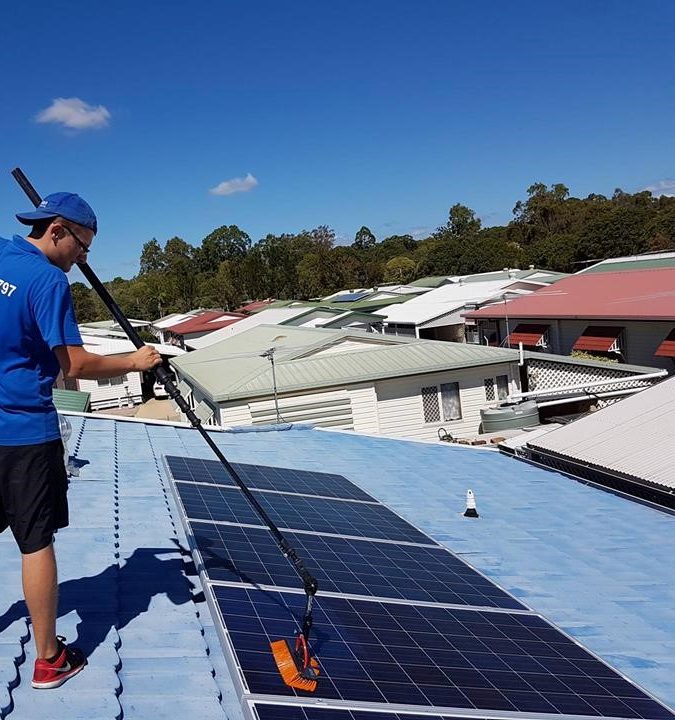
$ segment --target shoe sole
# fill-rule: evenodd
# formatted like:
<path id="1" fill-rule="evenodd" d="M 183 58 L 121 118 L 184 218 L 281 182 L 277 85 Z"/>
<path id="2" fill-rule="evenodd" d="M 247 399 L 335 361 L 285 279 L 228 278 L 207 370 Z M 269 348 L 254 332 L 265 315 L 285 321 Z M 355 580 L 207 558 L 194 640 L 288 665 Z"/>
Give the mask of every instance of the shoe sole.
<path id="1" fill-rule="evenodd" d="M 83 670 L 87 663 L 85 661 L 83 664 L 67 673 L 60 676 L 55 680 L 47 682 L 40 682 L 32 681 L 32 687 L 35 689 L 53 689 L 59 687 L 71 678 Z"/>

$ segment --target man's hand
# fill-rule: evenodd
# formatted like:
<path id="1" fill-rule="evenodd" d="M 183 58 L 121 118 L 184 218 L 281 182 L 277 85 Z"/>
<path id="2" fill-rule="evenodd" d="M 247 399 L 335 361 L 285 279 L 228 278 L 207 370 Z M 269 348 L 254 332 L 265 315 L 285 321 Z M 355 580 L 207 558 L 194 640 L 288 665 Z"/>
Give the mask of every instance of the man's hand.
<path id="1" fill-rule="evenodd" d="M 157 366 L 162 362 L 160 354 L 153 346 L 145 345 L 130 355 L 129 358 L 133 365 L 133 369 L 139 371 L 147 371 Z"/>

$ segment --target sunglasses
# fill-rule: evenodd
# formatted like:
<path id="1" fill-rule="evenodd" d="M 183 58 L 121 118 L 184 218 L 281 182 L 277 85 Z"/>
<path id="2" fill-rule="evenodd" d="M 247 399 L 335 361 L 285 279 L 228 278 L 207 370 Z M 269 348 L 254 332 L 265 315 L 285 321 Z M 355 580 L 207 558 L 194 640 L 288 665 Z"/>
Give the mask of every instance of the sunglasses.
<path id="1" fill-rule="evenodd" d="M 62 226 L 73 238 L 81 250 L 84 255 L 88 255 L 90 251 L 90 247 L 83 242 L 81 240 L 75 233 L 72 229 L 64 225 Z"/>

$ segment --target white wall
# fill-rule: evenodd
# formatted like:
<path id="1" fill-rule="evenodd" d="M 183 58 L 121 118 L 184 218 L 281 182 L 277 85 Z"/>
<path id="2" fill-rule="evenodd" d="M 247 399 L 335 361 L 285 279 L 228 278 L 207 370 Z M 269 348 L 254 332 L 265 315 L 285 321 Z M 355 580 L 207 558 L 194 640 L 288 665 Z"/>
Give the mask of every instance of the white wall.
<path id="1" fill-rule="evenodd" d="M 133 403 L 137 404 L 142 401 L 141 374 L 137 372 L 131 372 L 127 374 L 127 382 L 124 384 L 100 387 L 97 380 L 78 379 L 78 389 L 82 391 L 90 393 L 92 410 L 114 407 L 122 407 L 128 405 L 128 396 L 131 396 Z M 125 384 L 128 386 L 128 395 L 125 388 Z"/>
<path id="2" fill-rule="evenodd" d="M 504 363 L 499 365 L 485 366 L 405 378 L 379 381 L 375 386 L 378 402 L 379 432 L 383 434 L 422 439 L 438 439 L 438 429 L 443 428 L 454 436 L 478 434 L 480 422 L 480 409 L 496 404 L 486 400 L 484 380 L 490 377 L 494 380 L 497 375 L 508 375 L 510 379 L 509 388 L 512 393 L 520 389 L 517 363 Z M 451 382 L 459 382 L 462 416 L 460 420 L 425 423 L 421 392 L 422 387 L 438 385 Z"/>

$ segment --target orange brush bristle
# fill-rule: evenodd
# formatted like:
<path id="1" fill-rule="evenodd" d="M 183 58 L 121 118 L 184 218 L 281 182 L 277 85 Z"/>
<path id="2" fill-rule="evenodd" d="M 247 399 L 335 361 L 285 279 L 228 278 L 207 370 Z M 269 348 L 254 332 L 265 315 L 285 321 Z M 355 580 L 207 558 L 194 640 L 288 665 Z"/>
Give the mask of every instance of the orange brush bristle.
<path id="1" fill-rule="evenodd" d="M 286 640 L 279 640 L 270 643 L 271 650 L 276 664 L 280 674 L 285 684 L 293 688 L 309 692 L 315 692 L 317 685 L 317 680 L 303 677 L 301 668 L 297 665 L 293 651 Z M 310 665 L 314 673 L 318 676 L 319 672 L 318 662 L 314 658 L 310 658 Z"/>

